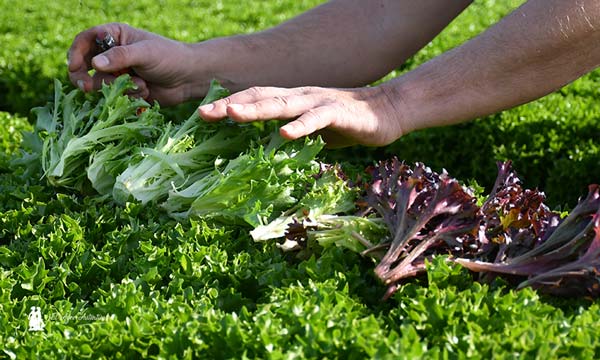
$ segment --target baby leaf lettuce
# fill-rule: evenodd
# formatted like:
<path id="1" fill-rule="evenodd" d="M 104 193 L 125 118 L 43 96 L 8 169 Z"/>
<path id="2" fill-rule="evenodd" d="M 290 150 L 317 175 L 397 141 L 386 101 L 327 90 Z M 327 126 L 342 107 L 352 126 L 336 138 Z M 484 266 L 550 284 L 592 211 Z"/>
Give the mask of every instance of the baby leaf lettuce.
<path id="1" fill-rule="evenodd" d="M 150 139 L 163 122 L 163 118 L 156 107 L 151 107 L 145 100 L 131 98 L 124 94 L 136 87 L 128 75 L 123 75 L 110 85 L 104 84 L 99 94 L 86 96 L 79 90 L 75 89 L 65 94 L 62 84 L 57 80 L 55 84 L 54 102 L 32 110 L 37 117 L 36 126 L 38 136 L 42 139 L 41 159 L 43 174 L 51 185 L 84 191 L 86 184 L 86 170 L 91 155 L 109 145 L 118 143 L 143 144 Z M 102 159 L 106 161 L 109 157 L 115 160 L 123 159 L 121 151 L 103 153 Z M 138 115 L 138 108 L 149 109 Z M 92 184 L 97 182 L 92 178 Z M 98 185 L 104 189 L 105 185 Z"/>
<path id="2" fill-rule="evenodd" d="M 193 216 L 224 220 L 236 224 L 257 226 L 270 220 L 272 214 L 279 215 L 292 206 L 314 180 L 312 176 L 320 170 L 315 158 L 325 144 L 320 138 L 291 142 L 284 141 L 276 131 L 262 139 L 261 126 L 248 125 L 242 126 L 229 121 L 211 123 L 201 122 L 197 111 L 181 124 L 165 122 L 156 103 L 152 106 L 143 100 L 129 97 L 125 94 L 135 86 L 128 75 L 122 75 L 111 84 L 103 86 L 101 92 L 89 95 L 75 89 L 65 95 L 63 86 L 57 81 L 54 102 L 35 110 L 38 117 L 35 135 L 42 141 L 33 141 L 30 150 L 39 150 L 43 173 L 50 185 L 72 189 L 85 194 L 89 192 L 89 184 L 101 195 L 112 195 L 112 199 L 120 205 L 132 199 L 145 204 L 152 202 L 160 205 L 176 218 Z M 230 94 L 214 80 L 202 104 L 211 102 Z"/>
<path id="3" fill-rule="evenodd" d="M 541 244 L 526 252 L 502 262 L 494 263 L 461 259 L 455 260 L 460 264 L 473 271 L 523 276 L 528 278 L 519 287 L 530 285 L 555 294 L 574 294 L 588 291 L 590 295 L 598 295 L 598 288 L 592 284 L 598 283 L 598 259 L 600 255 L 598 251 L 598 228 L 600 213 L 600 186 L 590 184 L 588 194 L 571 212 L 553 231 L 549 232 Z M 571 286 L 578 283 L 586 286 L 580 286 L 576 292 Z M 560 284 L 572 284 L 564 288 Z"/>
<path id="4" fill-rule="evenodd" d="M 367 201 L 384 220 L 391 235 L 389 243 L 389 248 L 375 269 L 376 274 L 388 288 L 387 298 L 396 290 L 398 281 L 404 278 L 416 275 L 425 271 L 425 259 L 433 253 L 442 254 L 446 253 L 455 254 L 471 253 L 477 250 L 476 233 L 481 220 L 475 198 L 454 179 L 450 178 L 447 173 L 438 174 L 418 162 L 414 170 L 394 157 L 391 161 L 381 162 L 373 172 L 373 180 L 368 190 Z"/>
<path id="5" fill-rule="evenodd" d="M 168 196 L 168 192 L 173 188 L 184 188 L 206 175 L 215 167 L 215 162 L 237 156 L 247 148 L 251 140 L 258 138 L 256 128 L 249 126 L 244 128 L 227 122 L 212 124 L 201 121 L 196 111 L 188 119 L 179 125 L 168 123 L 154 146 L 139 149 L 140 161 L 132 162 L 117 176 L 113 190 L 113 198 L 119 203 L 123 204 L 132 197 L 142 203 L 163 201 Z M 201 105 L 212 102 L 228 95 L 229 91 L 213 80 L 209 90 Z"/>
<path id="6" fill-rule="evenodd" d="M 371 256 L 380 259 L 382 255 L 377 251 L 372 250 L 379 241 L 386 238 L 388 234 L 386 226 L 381 218 L 373 217 L 366 217 L 351 215 L 321 215 L 318 219 L 314 226 L 306 226 L 306 237 L 308 242 L 316 243 L 323 247 L 336 246 L 346 248 L 355 252 Z M 289 238 L 291 234 L 288 232 L 285 236 Z"/>
<path id="7" fill-rule="evenodd" d="M 498 263 L 520 255 L 532 249 L 543 241 L 547 235 L 555 229 L 560 219 L 560 214 L 552 211 L 544 203 L 546 195 L 538 190 L 524 189 L 521 181 L 514 170 L 510 161 L 498 163 L 498 175 L 491 193 L 481 207 L 483 222 L 479 236 L 482 248 L 478 258 Z"/>
<path id="8" fill-rule="evenodd" d="M 547 293 L 556 295 L 579 296 L 590 296 L 596 298 L 600 296 L 600 210 L 593 217 L 593 229 L 586 234 L 593 237 L 584 253 L 577 259 L 549 271 L 535 275 L 520 284 L 518 288 L 523 288 L 529 286 Z"/>
<path id="9" fill-rule="evenodd" d="M 277 214 L 283 212 L 296 202 L 305 184 L 309 182 L 311 177 L 319 171 L 319 165 L 314 159 L 324 146 L 324 142 L 320 137 L 316 139 L 307 139 L 303 142 L 283 142 L 278 133 L 274 131 L 271 143 L 267 146 L 256 144 L 243 154 L 229 161 L 222 170 L 216 168 L 210 173 L 181 190 L 172 189 L 163 207 L 175 218 L 200 217 L 217 219 L 235 224 L 248 224 L 255 227 L 269 220 L 273 213 Z"/>
<path id="10" fill-rule="evenodd" d="M 120 174 L 130 163 L 135 161 L 136 154 L 131 149 L 132 144 L 128 142 L 121 142 L 116 144 L 111 143 L 107 144 L 105 148 L 97 151 L 91 155 L 89 164 L 87 168 L 87 177 L 91 183 L 92 187 L 101 195 L 108 195 L 112 194 L 116 178 L 116 174 Z"/>
<path id="11" fill-rule="evenodd" d="M 320 164 L 320 172 L 314 176 L 314 181 L 305 194 L 294 206 L 268 224 L 260 225 L 249 233 L 255 241 L 264 241 L 272 239 L 283 239 L 277 245 L 285 251 L 301 250 L 317 244 L 323 247 L 336 246 L 346 248 L 359 253 L 371 248 L 386 237 L 387 232 L 383 219 L 370 216 L 352 215 L 357 212 L 360 190 L 359 186 L 350 183 L 339 165 Z M 373 251 L 368 254 L 376 257 L 377 252 Z"/>
<path id="12" fill-rule="evenodd" d="M 268 224 L 260 225 L 250 232 L 252 238 L 256 241 L 262 241 L 284 237 L 290 225 L 306 224 L 306 226 L 315 227 L 319 222 L 320 217 L 325 216 L 332 216 L 336 214 L 345 214 L 354 211 L 356 207 L 355 203 L 358 195 L 358 189 L 349 186 L 342 171 L 340 166 L 335 166 L 324 164 L 320 164 L 320 170 L 306 185 L 307 191 L 296 204 Z M 302 239 L 305 241 L 306 237 Z"/>
<path id="13" fill-rule="evenodd" d="M 559 295 L 583 295 L 596 296 L 600 295 L 598 269 L 600 254 L 597 250 L 600 212 L 600 186 L 590 184 L 587 196 L 562 220 L 559 214 L 551 211 L 543 204 L 544 194 L 536 190 L 523 189 L 520 181 L 512 169 L 510 162 L 498 163 L 498 177 L 492 192 L 482 207 L 483 221 L 480 236 L 483 251 L 474 259 L 460 258 L 454 260 L 472 271 L 483 273 L 482 279 L 488 281 L 499 275 L 509 275 L 511 279 L 521 281 L 519 288 L 531 286 L 543 292 Z"/>

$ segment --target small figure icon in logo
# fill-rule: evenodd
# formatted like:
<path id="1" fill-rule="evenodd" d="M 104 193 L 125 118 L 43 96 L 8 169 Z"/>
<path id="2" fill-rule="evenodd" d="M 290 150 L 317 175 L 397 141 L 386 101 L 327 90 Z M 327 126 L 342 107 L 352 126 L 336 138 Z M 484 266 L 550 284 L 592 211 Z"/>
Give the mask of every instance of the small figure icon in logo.
<path id="1" fill-rule="evenodd" d="M 32 306 L 30 312 L 28 316 L 29 324 L 29 331 L 40 331 L 44 330 L 45 324 L 41 313 L 41 309 L 40 307 Z"/>

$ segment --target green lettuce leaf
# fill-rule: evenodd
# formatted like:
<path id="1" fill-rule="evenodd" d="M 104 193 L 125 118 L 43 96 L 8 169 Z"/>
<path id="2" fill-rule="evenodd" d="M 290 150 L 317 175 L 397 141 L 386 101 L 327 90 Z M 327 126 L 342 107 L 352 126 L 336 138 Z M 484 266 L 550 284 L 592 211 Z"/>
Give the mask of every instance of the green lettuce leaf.
<path id="1" fill-rule="evenodd" d="M 200 217 L 214 218 L 237 224 L 248 224 L 254 227 L 258 226 L 269 220 L 272 214 L 279 214 L 295 204 L 305 184 L 310 182 L 310 177 L 319 172 L 319 165 L 314 159 L 324 146 L 322 138 L 291 142 L 282 142 L 279 135 L 275 132 L 269 145 L 254 144 L 247 152 L 228 162 L 222 170 L 216 169 L 206 176 L 193 183 L 185 189 L 172 189 L 163 207 L 175 218 Z"/>

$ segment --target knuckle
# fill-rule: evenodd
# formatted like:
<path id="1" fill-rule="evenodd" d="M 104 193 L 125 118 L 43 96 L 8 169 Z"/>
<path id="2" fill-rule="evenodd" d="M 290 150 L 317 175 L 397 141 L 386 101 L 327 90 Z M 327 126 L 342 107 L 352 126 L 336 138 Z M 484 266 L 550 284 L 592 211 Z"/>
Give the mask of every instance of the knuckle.
<path id="1" fill-rule="evenodd" d="M 315 109 L 308 110 L 299 120 L 302 124 L 307 130 L 312 132 L 316 127 L 323 127 L 322 124 L 324 120 L 321 112 Z"/>
<path id="2" fill-rule="evenodd" d="M 321 115 L 319 111 L 315 109 L 310 109 L 305 113 L 306 117 L 312 119 L 319 120 L 321 119 Z"/>
<path id="3" fill-rule="evenodd" d="M 310 86 L 303 86 L 298 88 L 297 87 L 298 92 L 303 95 L 307 95 L 312 94 L 317 92 L 318 87 Z"/>
<path id="4" fill-rule="evenodd" d="M 288 107 L 290 103 L 289 100 L 289 98 L 284 96 L 276 96 L 272 98 L 272 102 L 279 107 Z"/>
<path id="5" fill-rule="evenodd" d="M 122 31 L 131 30 L 133 29 L 129 24 L 121 22 L 114 22 L 110 24 L 111 26 L 119 28 Z"/>
<path id="6" fill-rule="evenodd" d="M 247 90 L 246 89 L 247 94 L 253 97 L 260 97 L 264 90 L 262 87 L 252 87 Z"/>
<path id="7" fill-rule="evenodd" d="M 225 97 L 227 98 L 223 98 L 216 101 L 214 103 L 215 106 L 226 106 L 232 103 L 232 101 L 230 97 Z"/>
<path id="8" fill-rule="evenodd" d="M 74 38 L 74 43 L 78 43 L 82 41 L 82 38 L 84 38 L 89 30 L 88 31 L 84 31 L 77 34 Z"/>
<path id="9" fill-rule="evenodd" d="M 107 31 L 111 33 L 111 35 L 115 36 L 119 35 L 125 31 L 130 29 L 130 26 L 124 23 L 118 22 L 111 22 L 106 24 L 98 26 L 98 29 L 102 31 Z"/>

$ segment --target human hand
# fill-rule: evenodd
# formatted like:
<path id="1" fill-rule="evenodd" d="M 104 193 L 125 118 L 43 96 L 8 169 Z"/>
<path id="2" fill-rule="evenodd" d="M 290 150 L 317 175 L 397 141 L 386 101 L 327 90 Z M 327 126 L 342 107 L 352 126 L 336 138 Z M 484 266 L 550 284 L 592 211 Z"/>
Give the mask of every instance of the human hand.
<path id="1" fill-rule="evenodd" d="M 85 91 L 89 91 L 100 88 L 103 82 L 110 83 L 116 78 L 114 74 L 131 68 L 135 73 L 131 78 L 139 88 L 130 95 L 142 97 L 150 101 L 156 100 L 164 106 L 177 104 L 188 100 L 191 96 L 190 82 L 192 69 L 191 63 L 193 58 L 190 47 L 184 43 L 176 41 L 120 23 L 112 23 L 94 27 L 79 33 L 75 38 L 68 54 L 68 64 L 69 77 L 72 83 Z M 96 37 L 102 37 L 107 32 L 114 37 L 118 45 L 102 53 L 96 44 Z M 88 71 L 95 68 L 95 72 L 91 77 Z"/>
<path id="2" fill-rule="evenodd" d="M 378 87 L 351 89 L 340 89 L 313 87 L 288 88 L 265 87 L 255 87 L 239 92 L 228 97 L 200 107 L 198 111 L 201 117 L 207 121 L 217 121 L 228 116 L 236 122 L 277 119 L 295 119 L 280 128 L 281 135 L 288 139 L 295 139 L 317 132 L 323 135 L 328 147 L 342 147 L 357 144 L 372 146 L 381 146 L 389 144 L 399 138 L 403 133 L 400 114 L 396 111 L 386 88 L 378 85 Z"/>

